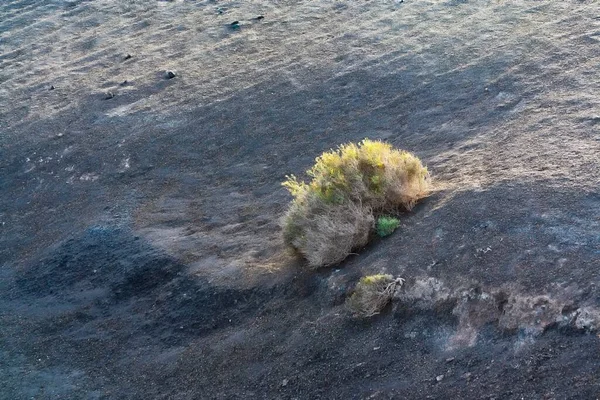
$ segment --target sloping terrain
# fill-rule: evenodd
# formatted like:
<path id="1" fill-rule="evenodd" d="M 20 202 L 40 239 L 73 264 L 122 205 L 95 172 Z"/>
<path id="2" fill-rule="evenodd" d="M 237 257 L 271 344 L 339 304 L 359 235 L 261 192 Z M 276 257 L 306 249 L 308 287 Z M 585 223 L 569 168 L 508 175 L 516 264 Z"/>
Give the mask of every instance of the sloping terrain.
<path id="1" fill-rule="evenodd" d="M 600 70 L 600 5 L 594 1 L 217 1 L 11 0 L 0 3 L 0 380 L 0 399 L 238 399 L 596 398 L 600 393 Z M 309 273 L 281 244 L 279 221 L 290 198 L 280 184 L 288 173 L 302 174 L 322 151 L 367 137 L 384 140 L 418 155 L 433 173 L 436 192 L 403 218 L 399 230 L 384 240 L 378 239 L 337 267 Z M 386 312 L 367 321 L 354 320 L 346 313 L 342 302 L 363 274 L 382 272 L 404 277 L 406 283 Z"/>

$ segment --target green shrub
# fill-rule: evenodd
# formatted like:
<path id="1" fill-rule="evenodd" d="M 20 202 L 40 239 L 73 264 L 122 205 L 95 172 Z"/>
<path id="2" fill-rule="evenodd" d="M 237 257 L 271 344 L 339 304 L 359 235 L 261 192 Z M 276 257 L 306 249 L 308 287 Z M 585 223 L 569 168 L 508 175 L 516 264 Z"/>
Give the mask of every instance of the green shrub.
<path id="1" fill-rule="evenodd" d="M 370 233 L 375 227 L 375 217 L 387 213 L 393 213 L 402 210 L 410 210 L 418 200 L 426 196 L 429 191 L 429 173 L 417 157 L 405 151 L 395 149 L 387 143 L 366 139 L 358 144 L 349 143 L 341 146 L 337 149 L 324 153 L 316 159 L 316 164 L 306 172 L 310 178 L 309 182 L 300 181 L 294 176 L 289 176 L 283 184 L 294 198 L 283 220 L 283 234 L 285 243 L 295 249 L 308 260 L 309 266 L 314 268 L 339 263 L 354 250 L 367 244 Z"/>
<path id="2" fill-rule="evenodd" d="M 346 306 L 356 317 L 370 317 L 379 313 L 391 300 L 397 287 L 402 285 L 404 280 L 400 278 L 396 279 L 391 275 L 378 274 L 369 276 L 362 277 L 357 284 L 352 294 L 346 301 Z"/>
<path id="3" fill-rule="evenodd" d="M 386 216 L 382 216 L 377 219 L 377 224 L 376 228 L 377 234 L 381 237 L 390 236 L 399 226 L 399 221 L 397 218 Z"/>

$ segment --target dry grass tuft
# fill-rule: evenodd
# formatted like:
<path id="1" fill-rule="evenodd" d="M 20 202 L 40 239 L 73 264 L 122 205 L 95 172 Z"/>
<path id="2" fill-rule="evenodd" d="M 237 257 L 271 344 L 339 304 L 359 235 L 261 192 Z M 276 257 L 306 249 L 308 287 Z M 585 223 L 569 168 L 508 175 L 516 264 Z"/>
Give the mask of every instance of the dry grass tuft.
<path id="1" fill-rule="evenodd" d="M 357 284 L 353 293 L 346 302 L 346 306 L 355 316 L 365 318 L 373 316 L 379 313 L 391 300 L 396 289 L 402 286 L 405 281 L 401 278 L 395 279 L 392 275 L 379 274 L 362 277 Z"/>
<path id="2" fill-rule="evenodd" d="M 418 200 L 428 195 L 430 188 L 429 175 L 427 169 L 417 157 L 405 151 L 395 149 L 387 143 L 366 139 L 358 144 L 351 143 L 343 145 L 318 157 L 315 164 L 307 173 L 311 179 L 309 183 L 300 181 L 294 176 L 289 176 L 283 184 L 290 192 L 294 198 L 287 213 L 283 219 L 283 229 L 284 241 L 307 259 L 310 267 L 315 268 L 339 263 L 354 250 L 367 244 L 370 232 L 374 229 L 375 216 L 411 209 Z"/>

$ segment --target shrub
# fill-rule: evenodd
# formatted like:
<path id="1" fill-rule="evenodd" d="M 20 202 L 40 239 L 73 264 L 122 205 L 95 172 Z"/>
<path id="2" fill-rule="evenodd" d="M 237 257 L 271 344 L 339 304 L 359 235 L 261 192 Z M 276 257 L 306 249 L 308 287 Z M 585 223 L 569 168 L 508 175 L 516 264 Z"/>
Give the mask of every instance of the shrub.
<path id="1" fill-rule="evenodd" d="M 377 224 L 376 228 L 377 234 L 381 237 L 389 236 L 391 234 L 399 227 L 399 221 L 397 218 L 384 216 L 377 218 Z"/>
<path id="2" fill-rule="evenodd" d="M 285 243 L 297 251 L 308 260 L 309 266 L 313 268 L 339 263 L 354 250 L 367 244 L 370 232 L 375 228 L 375 217 L 383 214 L 412 209 L 416 202 L 427 195 L 429 190 L 429 173 L 417 157 L 405 151 L 395 149 L 387 143 L 366 139 L 358 144 L 350 143 L 325 153 L 318 157 L 314 166 L 306 172 L 310 178 L 309 182 L 300 181 L 294 176 L 288 176 L 283 185 L 287 188 L 294 198 L 283 220 L 283 234 Z"/>
<path id="3" fill-rule="evenodd" d="M 356 317 L 370 317 L 379 313 L 391 300 L 396 289 L 403 284 L 404 280 L 401 278 L 396 279 L 391 275 L 378 274 L 376 275 L 366 276 L 360 279 L 356 286 L 354 291 L 345 303 L 347 307 Z"/>

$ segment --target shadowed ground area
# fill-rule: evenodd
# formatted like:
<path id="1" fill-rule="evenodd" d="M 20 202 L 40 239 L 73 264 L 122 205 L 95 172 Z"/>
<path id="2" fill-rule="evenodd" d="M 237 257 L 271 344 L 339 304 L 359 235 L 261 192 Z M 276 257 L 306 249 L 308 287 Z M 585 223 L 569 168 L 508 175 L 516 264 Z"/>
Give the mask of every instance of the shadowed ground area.
<path id="1" fill-rule="evenodd" d="M 599 393 L 600 265 L 600 73 L 600 13 L 595 2 L 378 1 L 356 2 L 300 1 L 23 1 L 3 1 L 0 12 L 0 399 L 256 398 L 279 399 L 496 398 L 592 398 Z M 279 220 L 291 198 L 280 185 L 287 174 L 301 175 L 323 150 L 367 137 L 384 140 L 418 155 L 433 173 L 435 193 L 401 218 L 401 226 L 390 238 L 378 239 L 337 267 L 309 273 L 281 244 Z M 374 272 L 406 277 L 406 284 L 383 314 L 366 321 L 351 319 L 342 304 L 359 277 Z M 173 70 L 176 76 L 167 80 L 164 71 Z"/>

